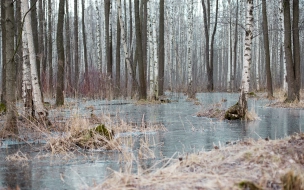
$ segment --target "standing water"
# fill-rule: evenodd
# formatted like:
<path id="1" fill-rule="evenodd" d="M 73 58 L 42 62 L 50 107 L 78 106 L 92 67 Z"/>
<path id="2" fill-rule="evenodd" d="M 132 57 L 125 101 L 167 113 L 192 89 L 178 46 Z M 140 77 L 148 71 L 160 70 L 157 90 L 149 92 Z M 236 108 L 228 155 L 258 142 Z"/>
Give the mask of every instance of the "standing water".
<path id="1" fill-rule="evenodd" d="M 249 99 L 248 105 L 250 110 L 256 113 L 259 119 L 251 122 L 237 121 L 229 121 L 200 117 L 196 117 L 196 113 L 214 104 L 221 102 L 221 107 L 226 109 L 236 103 L 239 95 L 230 93 L 201 93 L 196 95 L 201 105 L 196 105 L 192 102 L 186 101 L 186 97 L 180 94 L 172 96 L 172 100 L 177 100 L 167 104 L 143 105 L 136 105 L 132 102 L 113 100 L 114 101 L 78 100 L 73 107 L 61 109 L 61 112 L 55 111 L 50 111 L 50 117 L 55 116 L 69 117 L 76 112 L 81 115 L 89 115 L 93 113 L 97 115 L 104 113 L 111 115 L 119 115 L 119 117 L 128 122 L 137 123 L 145 122 L 155 124 L 161 123 L 167 128 L 168 132 L 154 132 L 143 134 L 118 134 L 121 135 L 132 135 L 133 139 L 149 138 L 152 143 L 150 148 L 154 151 L 155 155 L 154 162 L 147 162 L 141 163 L 145 169 L 151 167 L 151 163 L 180 154 L 191 153 L 199 151 L 212 149 L 214 145 L 222 146 L 227 142 L 237 141 L 247 138 L 263 138 L 278 139 L 294 133 L 303 131 L 304 111 L 299 109 L 274 108 L 266 107 L 272 101 L 266 100 Z M 57 155 L 53 156 L 46 152 L 39 152 L 38 148 L 44 145 L 31 143 L 19 143 L 8 141 L 3 141 L 0 150 L 0 189 L 9 187 L 14 188 L 18 186 L 22 189 L 80 189 L 99 184 L 115 170 L 119 170 L 123 165 L 119 162 L 120 154 L 114 151 L 102 151 L 96 152 L 90 151 L 83 154 L 78 153 L 75 157 L 65 159 L 66 155 Z M 7 160 L 7 156 L 14 154 L 19 151 L 19 155 L 26 155 L 26 159 L 18 161 L 11 161 Z M 133 150 L 135 155 L 138 151 L 138 145 L 134 145 Z M 76 102 L 72 99 L 67 99 L 67 102 Z M 87 107 L 94 107 L 94 110 L 88 110 Z M 228 101 L 221 101 L 224 99 Z"/>

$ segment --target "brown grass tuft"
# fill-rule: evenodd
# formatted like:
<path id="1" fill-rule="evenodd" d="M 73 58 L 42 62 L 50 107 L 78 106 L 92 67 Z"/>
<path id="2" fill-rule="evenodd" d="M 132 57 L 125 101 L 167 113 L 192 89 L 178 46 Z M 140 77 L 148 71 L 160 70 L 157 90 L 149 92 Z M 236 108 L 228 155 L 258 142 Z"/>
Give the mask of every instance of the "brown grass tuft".
<path id="1" fill-rule="evenodd" d="M 19 150 L 20 151 L 18 151 L 14 154 L 8 155 L 6 158 L 7 161 L 27 161 L 29 160 L 27 155 L 23 153 Z"/>

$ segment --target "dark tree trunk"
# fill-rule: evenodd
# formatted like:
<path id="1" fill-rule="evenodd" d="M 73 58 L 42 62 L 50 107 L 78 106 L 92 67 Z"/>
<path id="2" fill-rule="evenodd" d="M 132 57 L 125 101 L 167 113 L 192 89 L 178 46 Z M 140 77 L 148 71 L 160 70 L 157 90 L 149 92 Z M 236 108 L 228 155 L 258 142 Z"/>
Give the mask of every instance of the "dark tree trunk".
<path id="1" fill-rule="evenodd" d="M 115 91 L 115 97 L 118 97 L 120 92 L 120 56 L 121 58 L 120 53 L 121 37 L 121 30 L 119 20 L 119 16 L 118 16 L 117 17 L 117 35 L 116 52 L 116 74 Z M 118 14 L 118 12 L 117 10 L 117 16 Z"/>
<path id="2" fill-rule="evenodd" d="M 58 21 L 57 28 L 57 41 L 56 39 L 57 44 L 58 62 L 57 78 L 56 93 L 56 104 L 57 106 L 64 105 L 64 76 L 65 70 L 64 72 L 65 67 L 65 63 L 64 46 L 63 32 L 64 20 L 64 13 L 65 5 L 64 7 L 65 1 L 66 0 L 60 0 L 59 3 Z"/>
<path id="3" fill-rule="evenodd" d="M 15 134 L 18 134 L 17 122 L 16 109 L 16 75 L 16 66 L 14 58 L 14 35 L 15 31 L 14 26 L 15 21 L 14 16 L 14 1 L 12 0 L 5 0 L 5 17 L 6 39 L 6 45 L 5 43 L 6 49 L 6 101 L 7 105 L 6 109 L 7 113 L 7 117 L 6 122 L 5 129 Z"/>
<path id="4" fill-rule="evenodd" d="M 110 0 L 105 0 L 105 28 L 106 36 L 105 34 L 106 40 L 106 50 L 107 68 L 107 73 L 111 78 L 112 74 L 112 43 L 112 39 L 110 39 L 112 35 L 110 35 L 111 30 L 110 27 Z"/>
<path id="5" fill-rule="evenodd" d="M 206 5 L 204 1 L 205 0 L 202 0 L 203 11 L 204 21 L 205 40 L 205 58 L 206 62 L 207 78 L 208 79 L 207 88 L 208 91 L 213 91 L 212 86 L 210 82 L 211 70 L 209 66 L 210 59 L 209 54 L 210 49 L 209 48 L 209 36 L 210 22 L 208 22 L 210 15 L 208 15 L 210 7 L 207 7 L 206 9 Z M 209 0 L 206 1 L 209 2 Z M 210 5 L 210 3 L 207 4 Z"/>
<path id="6" fill-rule="evenodd" d="M 289 102 L 291 102 L 297 99 L 296 91 L 296 87 L 295 74 L 292 50 L 291 33 L 291 26 L 290 9 L 290 5 L 289 0 L 283 0 L 283 4 L 284 22 L 284 43 L 286 63 L 287 78 L 288 88 L 287 99 L 284 101 Z"/>
<path id="7" fill-rule="evenodd" d="M 42 81 L 44 85 L 44 92 L 46 92 L 47 88 L 47 83 L 46 79 L 47 73 L 47 66 L 48 60 L 47 62 L 48 52 L 48 33 L 49 31 L 47 27 L 48 26 L 48 22 L 45 20 L 47 19 L 45 15 L 44 16 L 44 24 L 43 22 L 44 28 L 44 57 L 42 65 L 42 71 L 43 81 Z M 47 0 L 43 1 L 43 11 L 44 13 L 47 12 Z"/>
<path id="8" fill-rule="evenodd" d="M 125 94 L 124 94 L 126 98 L 128 95 L 128 70 L 127 61 L 125 61 L 125 81 L 124 86 L 125 90 Z M 127 23 L 127 6 L 126 4 L 127 0 L 124 0 L 124 8 L 125 24 L 125 37 L 127 37 L 128 36 L 127 31 L 128 26 L 127 25 L 128 21 Z M 130 8 L 131 10 L 131 7 Z M 127 41 L 126 42 L 127 44 Z"/>
<path id="9" fill-rule="evenodd" d="M 85 12 L 84 8 L 85 4 L 85 2 L 86 1 L 82 0 L 82 29 L 83 39 L 84 55 L 84 61 L 85 69 L 84 78 L 86 87 L 88 88 L 90 87 L 89 79 L 88 74 L 88 67 L 87 50 L 86 39 L 85 22 L 85 15 L 84 11 Z M 87 89 L 89 90 L 91 89 Z"/>
<path id="10" fill-rule="evenodd" d="M 16 1 L 16 15 L 15 13 L 16 21 L 16 49 L 17 47 L 16 51 L 18 56 L 15 57 L 17 65 L 17 76 L 16 81 L 17 99 L 21 99 L 22 97 L 22 61 L 23 56 L 22 47 L 22 27 L 21 8 L 21 1 Z"/>
<path id="11" fill-rule="evenodd" d="M 45 56 L 44 53 L 44 48 L 43 29 L 44 17 L 43 6 L 44 1 L 37 1 L 38 5 L 38 10 L 39 26 L 38 31 L 39 29 L 38 38 L 38 46 L 37 59 L 39 59 L 39 62 L 37 62 L 38 77 L 40 77 L 42 76 L 42 80 L 39 80 L 40 85 L 41 89 L 41 95 L 44 95 L 42 94 L 43 90 L 43 85 L 42 81 L 44 81 L 44 76 L 42 75 L 40 73 L 41 64 L 45 64 L 44 63 L 43 61 Z M 42 66 L 43 68 L 43 65 Z"/>
<path id="12" fill-rule="evenodd" d="M 138 55 L 138 47 L 136 47 L 135 51 L 134 58 L 131 59 L 131 63 L 132 75 L 132 83 L 131 92 L 131 96 L 133 99 L 138 91 L 139 86 L 136 78 L 137 72 L 137 68 L 138 58 L 137 53 Z M 133 51 L 132 50 L 130 55 L 133 55 Z"/>
<path id="13" fill-rule="evenodd" d="M 205 39 L 206 39 L 205 46 L 206 65 L 207 73 L 207 77 L 208 81 L 207 86 L 207 90 L 211 92 L 212 91 L 214 90 L 213 73 L 213 49 L 214 39 L 216 31 L 217 24 L 218 8 L 218 0 L 216 2 L 216 14 L 214 26 L 211 38 L 211 44 L 209 44 L 209 39 L 210 33 L 209 35 L 210 25 L 210 16 L 211 18 L 210 11 L 210 0 L 207 0 L 207 8 L 204 1 L 202 1 L 203 11 L 204 19 Z"/>
<path id="14" fill-rule="evenodd" d="M 265 60 L 265 65 L 267 80 L 267 90 L 268 94 L 267 96 L 268 98 L 272 98 L 273 96 L 272 79 L 271 75 L 270 62 L 270 58 L 269 43 L 268 28 L 267 11 L 266 4 L 266 0 L 262 0 L 262 5 L 263 23 L 263 32 L 264 42 Z"/>
<path id="15" fill-rule="evenodd" d="M 218 0 L 216 0 L 216 10 L 215 21 L 213 30 L 211 38 L 210 51 L 210 61 L 209 65 L 210 69 L 210 74 L 209 81 L 211 82 L 208 82 L 210 88 L 207 90 L 212 91 L 214 90 L 213 73 L 213 54 L 214 40 L 216 32 L 217 26 L 218 9 Z"/>
<path id="16" fill-rule="evenodd" d="M 135 0 L 134 2 L 135 12 L 135 16 L 136 34 L 136 45 L 138 49 L 137 53 L 137 57 L 139 73 L 139 88 L 140 86 L 139 93 L 139 99 L 147 99 L 146 84 L 146 82 L 144 74 L 144 67 L 142 51 L 142 42 L 140 22 L 139 4 L 139 0 Z"/>
<path id="17" fill-rule="evenodd" d="M 76 92 L 78 92 L 79 82 L 79 77 L 80 73 L 79 66 L 79 57 L 78 52 L 79 54 L 78 45 L 79 47 L 78 30 L 78 4 L 77 0 L 74 0 L 74 42 L 74 47 L 75 51 L 74 53 L 75 59 L 74 57 L 75 70 L 75 74 L 74 72 L 75 78 L 75 83 L 74 81 L 75 86 L 74 87 Z"/>
<path id="18" fill-rule="evenodd" d="M 49 75 L 49 91 L 52 97 L 53 93 L 53 71 L 52 56 L 53 46 L 53 42 L 52 31 L 53 33 L 52 27 L 53 29 L 52 22 L 52 5 L 51 0 L 48 0 L 48 53 L 47 58 L 48 56 Z"/>
<path id="19" fill-rule="evenodd" d="M 1 103 L 6 105 L 6 31 L 5 14 L 5 1 L 2 0 L 1 3 L 1 22 L 2 40 L 2 84 L 1 99 Z"/>
<path id="20" fill-rule="evenodd" d="M 300 100 L 300 96 L 301 80 L 301 67 L 300 54 L 301 46 L 300 48 L 299 31 L 299 25 L 298 27 L 299 21 L 299 0 L 293 0 L 293 42 L 294 64 L 295 82 L 295 93 L 297 100 Z"/>
<path id="21" fill-rule="evenodd" d="M 67 91 L 70 95 L 71 91 L 72 79 L 72 72 L 71 55 L 71 45 L 70 47 L 71 41 L 70 29 L 69 18 L 70 20 L 69 11 L 69 1 L 66 1 L 66 20 L 65 24 L 66 40 L 66 60 L 67 80 Z"/>
<path id="22" fill-rule="evenodd" d="M 164 94 L 164 67 L 165 57 L 164 34 L 164 1 L 166 0 L 160 0 L 160 7 L 159 26 L 159 38 L 158 57 L 158 61 L 159 65 L 158 70 L 158 95 L 160 96 Z"/>
<path id="23" fill-rule="evenodd" d="M 144 73 L 144 78 L 147 79 L 147 26 L 148 28 L 147 21 L 147 4 L 148 0 L 142 0 L 141 2 L 142 6 L 141 15 L 141 25 L 142 31 L 141 29 L 142 39 L 142 49 L 143 55 Z"/>
<path id="24" fill-rule="evenodd" d="M 233 63 L 233 68 L 232 73 L 233 71 L 231 82 L 231 90 L 233 91 L 237 90 L 235 89 L 236 85 L 235 81 L 236 75 L 236 66 L 237 62 L 238 40 L 238 13 L 239 15 L 238 10 L 239 8 L 238 1 L 236 1 L 236 12 L 235 29 L 235 33 L 234 46 L 234 50 L 233 54 L 234 52 Z"/>

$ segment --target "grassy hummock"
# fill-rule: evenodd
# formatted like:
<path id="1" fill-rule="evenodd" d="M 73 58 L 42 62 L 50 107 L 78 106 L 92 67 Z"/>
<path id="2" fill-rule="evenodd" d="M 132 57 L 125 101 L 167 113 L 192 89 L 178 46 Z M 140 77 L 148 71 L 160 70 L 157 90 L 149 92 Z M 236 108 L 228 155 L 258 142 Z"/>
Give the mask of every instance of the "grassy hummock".
<path id="1" fill-rule="evenodd" d="M 92 188 L 93 189 L 230 189 L 304 189 L 304 166 L 304 134 L 297 134 L 284 139 L 276 140 L 261 139 L 257 140 L 249 139 L 236 144 L 218 148 L 208 152 L 201 152 L 183 156 L 171 160 L 168 167 L 157 169 L 152 172 L 139 172 L 136 174 L 129 173 L 113 172 L 112 176 L 104 181 L 105 182 Z"/>

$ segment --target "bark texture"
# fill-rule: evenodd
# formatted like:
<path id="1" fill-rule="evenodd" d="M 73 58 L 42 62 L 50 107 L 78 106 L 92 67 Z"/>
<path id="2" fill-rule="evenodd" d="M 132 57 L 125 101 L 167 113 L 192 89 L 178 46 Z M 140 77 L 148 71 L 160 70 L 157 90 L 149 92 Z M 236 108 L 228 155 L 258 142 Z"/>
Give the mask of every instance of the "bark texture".
<path id="1" fill-rule="evenodd" d="M 30 16 L 31 18 L 31 12 L 28 12 L 28 1 L 26 0 L 22 0 L 22 10 L 24 14 L 28 13 L 27 14 L 25 18 L 24 26 L 28 44 L 29 55 L 30 63 L 31 85 L 32 85 L 32 94 L 33 102 L 35 113 L 37 113 L 39 117 L 44 118 L 46 118 L 47 114 L 47 112 L 44 107 L 42 100 L 41 91 L 38 74 L 37 70 L 36 55 L 34 43 L 33 33 Z"/>
<path id="2" fill-rule="evenodd" d="M 135 0 L 134 2 L 135 12 L 135 17 L 136 35 L 136 41 L 137 53 L 137 57 L 139 73 L 139 99 L 147 99 L 146 85 L 146 81 L 144 71 L 144 63 L 142 51 L 142 40 L 140 23 L 139 4 L 139 0 Z"/>
<path id="3" fill-rule="evenodd" d="M 164 1 L 166 0 L 160 0 L 160 4 L 159 26 L 159 39 L 158 63 L 159 64 L 158 71 L 158 96 L 160 96 L 164 94 L 164 70 L 165 56 L 164 35 L 165 37 L 164 28 L 164 19 L 165 21 L 164 14 Z"/>
<path id="4" fill-rule="evenodd" d="M 65 0 L 60 0 L 59 3 L 58 21 L 57 30 L 57 37 L 56 41 L 57 45 L 58 61 L 57 79 L 56 90 L 56 104 L 57 106 L 64 105 L 64 81 L 65 65 L 64 46 L 63 32 L 64 18 L 64 10 Z"/>
<path id="5" fill-rule="evenodd" d="M 15 21 L 14 16 L 14 1 L 12 0 L 5 0 L 4 4 L 5 6 L 5 18 L 6 40 L 5 38 L 6 54 L 6 109 L 7 113 L 6 118 L 6 123 L 5 127 L 6 131 L 8 131 L 14 134 L 18 134 L 17 122 L 17 118 L 16 113 L 17 112 L 16 105 L 16 82 L 15 84 L 16 76 L 16 66 L 14 58 L 14 36 L 15 30 L 14 25 Z"/>
<path id="6" fill-rule="evenodd" d="M 283 0 L 284 23 L 284 46 L 286 62 L 287 77 L 288 89 L 287 97 L 285 101 L 287 102 L 291 102 L 296 100 L 300 100 L 300 64 L 300 54 L 299 33 L 298 23 L 299 21 L 299 2 L 298 0 L 294 0 L 293 3 L 293 21 L 292 26 L 291 28 L 291 23 L 290 4 L 289 0 Z M 293 37 L 293 47 L 292 45 L 291 34 Z"/>
<path id="7" fill-rule="evenodd" d="M 235 119 L 246 119 L 246 117 L 248 110 L 247 99 L 247 95 L 249 91 L 250 75 L 250 67 L 252 58 L 252 54 L 251 47 L 252 49 L 253 27 L 253 0 L 247 0 L 246 21 L 245 35 L 244 48 L 244 56 L 242 73 L 241 90 L 240 96 L 237 104 L 236 104 L 230 108 L 228 110 L 225 115 L 225 118 L 230 120 Z"/>
<path id="8" fill-rule="evenodd" d="M 267 97 L 272 99 L 273 95 L 272 80 L 270 66 L 270 59 L 269 44 L 268 27 L 267 11 L 266 4 L 266 0 L 262 0 L 262 5 L 263 23 L 263 31 L 264 43 L 265 61 L 265 66 L 267 78 L 267 90 L 268 94 Z"/>

